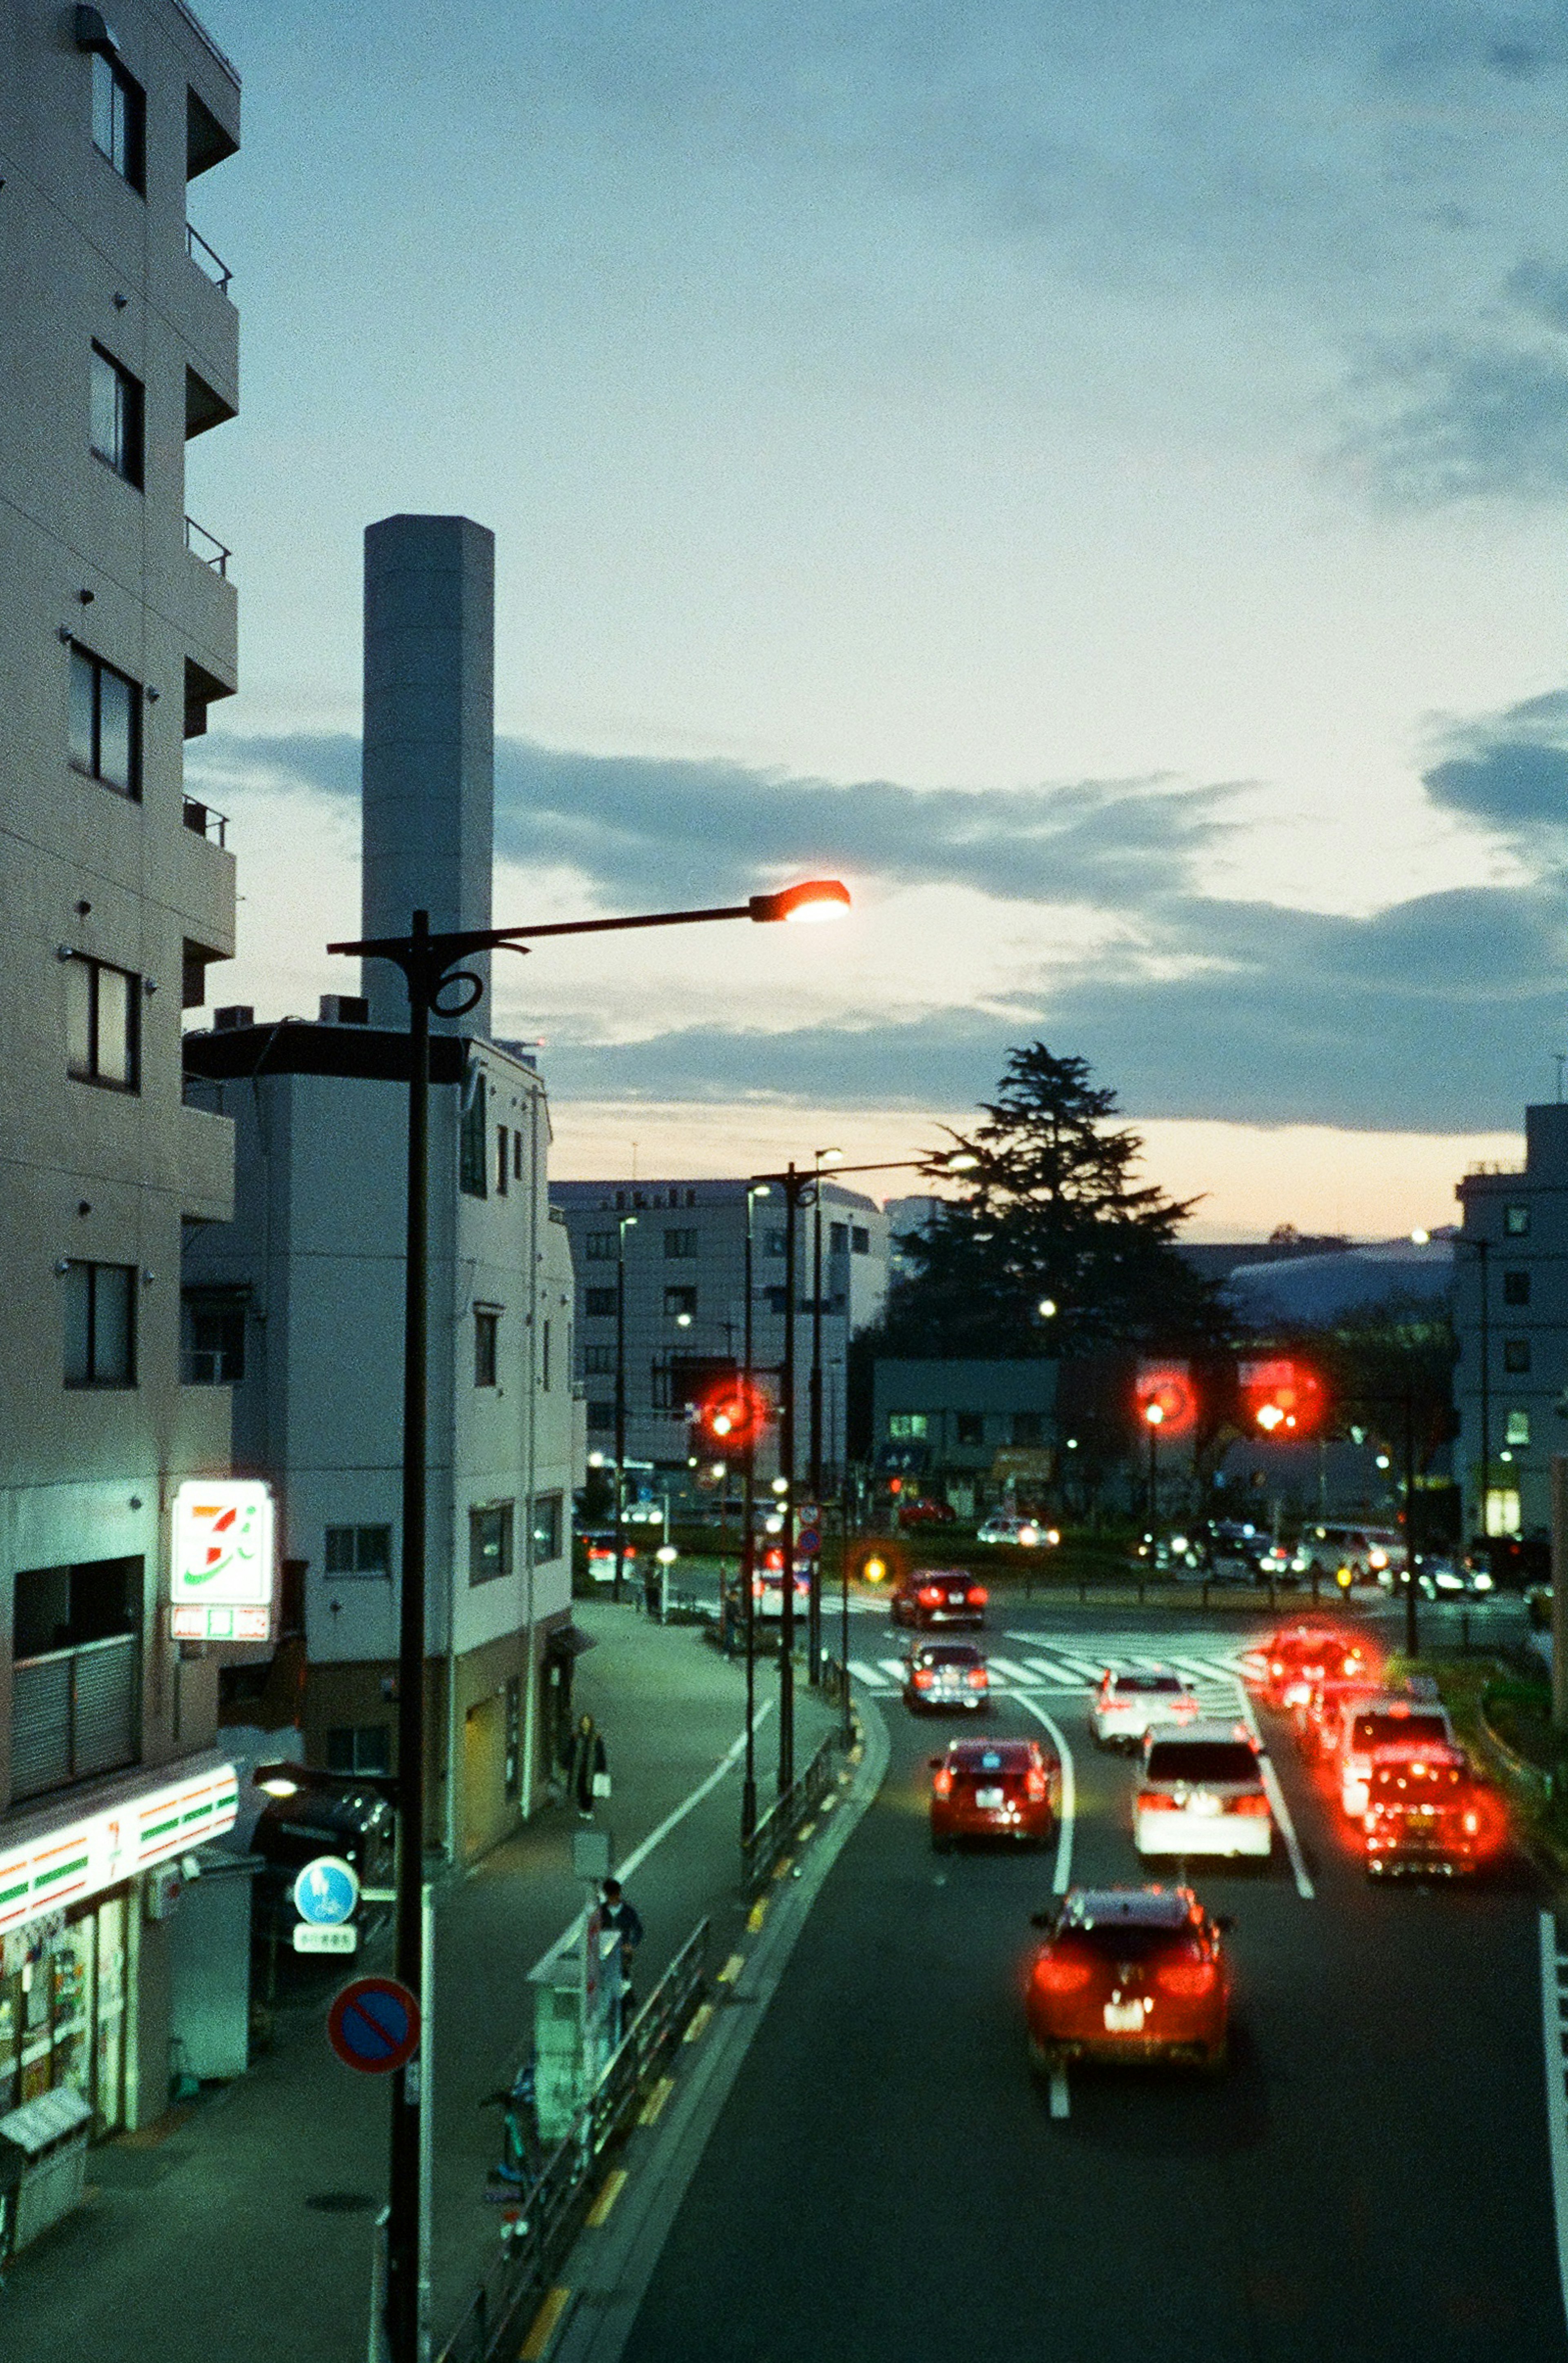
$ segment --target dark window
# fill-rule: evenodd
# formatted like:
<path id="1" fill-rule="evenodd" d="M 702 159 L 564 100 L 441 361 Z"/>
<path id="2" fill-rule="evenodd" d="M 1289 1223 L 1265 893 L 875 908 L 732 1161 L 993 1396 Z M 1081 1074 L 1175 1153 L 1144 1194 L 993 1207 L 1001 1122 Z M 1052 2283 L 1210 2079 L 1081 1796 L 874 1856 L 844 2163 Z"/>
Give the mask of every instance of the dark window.
<path id="1" fill-rule="evenodd" d="M 139 800 L 141 791 L 141 693 L 129 679 L 84 649 L 73 644 L 71 650 L 68 741 L 71 766 L 128 799 Z"/>
<path id="2" fill-rule="evenodd" d="M 589 1401 L 586 1405 L 586 1429 L 591 1432 L 599 1433 L 613 1430 L 615 1423 L 615 1405 L 613 1401 Z"/>
<path id="3" fill-rule="evenodd" d="M 144 1569 L 140 1558 L 126 1558 L 17 1571 L 15 1581 L 13 1645 L 15 1658 L 25 1660 L 136 1631 L 140 1624 Z"/>
<path id="4" fill-rule="evenodd" d="M 99 51 L 92 55 L 92 135 L 95 147 L 138 194 L 145 192 L 145 98 L 141 88 L 117 60 Z"/>
<path id="5" fill-rule="evenodd" d="M 387 1773 L 391 1768 L 389 1723 L 380 1723 L 369 1725 L 328 1727 L 326 1737 L 326 1769 L 340 1773 Z"/>
<path id="6" fill-rule="evenodd" d="M 697 1307 L 697 1292 L 694 1286 L 666 1287 L 663 1293 L 665 1317 L 695 1316 Z"/>
<path id="7" fill-rule="evenodd" d="M 551 1344 L 550 1323 L 547 1320 L 541 1324 L 539 1363 L 539 1383 L 542 1392 L 551 1391 Z"/>
<path id="8" fill-rule="evenodd" d="M 512 1574 L 514 1507 L 510 1502 L 472 1508 L 469 1514 L 470 1535 L 470 1581 L 472 1586 Z"/>
<path id="9" fill-rule="evenodd" d="M 785 1315 L 789 1310 L 788 1291 L 783 1287 L 770 1287 L 764 1292 L 770 1314 L 780 1316 Z"/>
<path id="10" fill-rule="evenodd" d="M 496 1367 L 499 1315 L 495 1311 L 478 1310 L 474 1315 L 474 1384 L 478 1387 L 495 1387 L 497 1382 Z"/>
<path id="11" fill-rule="evenodd" d="M 128 483 L 139 488 L 143 480 L 143 390 L 140 383 L 95 342 L 90 352 L 90 448 L 92 452 Z"/>
<path id="12" fill-rule="evenodd" d="M 1504 1231 L 1506 1236 L 1513 1237 L 1529 1236 L 1530 1229 L 1530 1207 L 1527 1204 L 1508 1204 L 1504 1209 Z"/>
<path id="13" fill-rule="evenodd" d="M 1041 1414 L 1037 1412 L 1019 1412 L 1011 1415 L 1012 1445 L 1018 1448 L 1037 1446 L 1041 1442 L 1042 1429 Z"/>
<path id="14" fill-rule="evenodd" d="M 1530 1274 L 1529 1270 L 1506 1270 L 1503 1275 L 1503 1301 L 1507 1305 L 1528 1305 L 1530 1301 Z"/>
<path id="15" fill-rule="evenodd" d="M 590 1287 L 585 1292 L 584 1310 L 585 1317 L 594 1318 L 614 1317 L 617 1310 L 617 1292 L 614 1287 Z"/>
<path id="16" fill-rule="evenodd" d="M 459 1188 L 466 1194 L 484 1199 L 487 1194 L 487 1162 L 486 1085 L 483 1071 L 476 1067 L 470 1069 L 465 1084 L 459 1135 Z"/>
<path id="17" fill-rule="evenodd" d="M 523 1138 L 520 1131 L 515 1129 L 512 1135 L 513 1170 L 513 1178 L 521 1180 L 523 1173 Z"/>
<path id="18" fill-rule="evenodd" d="M 664 1243 L 663 1250 L 666 1259 L 684 1259 L 696 1258 L 698 1233 L 695 1228 L 666 1228 L 663 1235 Z"/>
<path id="19" fill-rule="evenodd" d="M 616 1351 L 612 1344 L 585 1346 L 584 1355 L 584 1374 L 612 1374 L 616 1367 Z"/>
<path id="20" fill-rule="evenodd" d="M 870 1230 L 858 1225 L 851 1227 L 851 1248 L 853 1253 L 861 1255 L 870 1254 Z"/>
<path id="21" fill-rule="evenodd" d="M 1504 1369 L 1510 1374 L 1526 1374 L 1530 1370 L 1531 1363 L 1530 1341 L 1527 1338 L 1507 1338 L 1504 1344 Z"/>
<path id="22" fill-rule="evenodd" d="M 958 1413 L 956 1416 L 956 1441 L 960 1446 L 979 1447 L 984 1443 L 984 1415 L 977 1413 Z"/>
<path id="23" fill-rule="evenodd" d="M 392 1530 L 388 1525 L 331 1525 L 325 1529 L 325 1572 L 334 1577 L 357 1576 L 389 1579 L 391 1572 Z"/>
<path id="24" fill-rule="evenodd" d="M 510 1177 L 509 1127 L 503 1126 L 496 1129 L 496 1191 L 498 1195 L 507 1195 Z"/>
<path id="25" fill-rule="evenodd" d="M 560 1559 L 562 1548 L 562 1496 L 558 1492 L 536 1498 L 533 1512 L 533 1544 L 535 1563 L 541 1564 Z"/>
<path id="26" fill-rule="evenodd" d="M 586 1233 L 584 1239 L 584 1252 L 587 1259 L 601 1260 L 613 1260 L 617 1258 L 618 1234 L 617 1230 Z"/>
<path id="27" fill-rule="evenodd" d="M 846 1223 L 834 1221 L 830 1224 L 829 1251 L 834 1254 L 847 1253 L 849 1247 L 849 1226 Z"/>
<path id="28" fill-rule="evenodd" d="M 71 1077 L 115 1090 L 135 1092 L 139 1086 L 139 980 L 123 971 L 76 954 L 66 964 L 67 1068 Z"/>
<path id="29" fill-rule="evenodd" d="M 67 1387 L 127 1387 L 136 1384 L 135 1329 L 136 1267 L 75 1260 L 68 1261 L 63 1277 L 64 1381 Z"/>
<path id="30" fill-rule="evenodd" d="M 244 1306 L 210 1303 L 187 1296 L 183 1306 L 183 1323 L 182 1383 L 188 1385 L 239 1384 L 244 1378 L 245 1315 Z"/>

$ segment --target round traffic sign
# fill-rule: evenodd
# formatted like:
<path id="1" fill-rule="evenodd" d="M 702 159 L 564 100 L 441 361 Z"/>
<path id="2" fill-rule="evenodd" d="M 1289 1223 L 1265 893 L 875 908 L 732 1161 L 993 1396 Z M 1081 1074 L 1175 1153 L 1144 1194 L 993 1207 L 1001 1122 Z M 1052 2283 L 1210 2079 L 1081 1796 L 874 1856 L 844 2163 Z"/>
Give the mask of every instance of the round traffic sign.
<path id="1" fill-rule="evenodd" d="M 796 1549 L 803 1557 L 816 1557 L 820 1551 L 820 1532 L 814 1526 L 807 1525 L 798 1532 L 796 1537 Z"/>
<path id="2" fill-rule="evenodd" d="M 360 1897 L 360 1880 L 354 1867 L 343 1858 L 322 1855 L 302 1868 L 294 1883 L 293 1899 L 298 1916 L 309 1925 L 322 1926 L 342 1925 L 351 1916 Z"/>
<path id="3" fill-rule="evenodd" d="M 333 2052 L 344 2065 L 364 2073 L 391 2073 L 406 2066 L 417 2049 L 420 2034 L 420 2014 L 417 1999 L 407 1988 L 394 1980 L 368 1976 L 350 1982 L 336 1997 L 328 2012 L 327 2033 Z"/>

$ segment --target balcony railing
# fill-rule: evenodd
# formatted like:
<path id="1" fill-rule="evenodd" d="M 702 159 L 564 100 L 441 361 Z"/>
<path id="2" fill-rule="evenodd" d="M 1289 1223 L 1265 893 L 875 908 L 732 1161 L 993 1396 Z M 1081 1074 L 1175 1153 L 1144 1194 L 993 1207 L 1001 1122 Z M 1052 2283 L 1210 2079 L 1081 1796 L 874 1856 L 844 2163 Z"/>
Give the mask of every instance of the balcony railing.
<path id="1" fill-rule="evenodd" d="M 185 547 L 193 556 L 220 576 L 227 579 L 232 551 L 188 515 L 184 517 Z"/>
<path id="2" fill-rule="evenodd" d="M 186 222 L 187 254 L 202 272 L 227 296 L 229 293 L 232 273 L 213 248 Z"/>
<path id="3" fill-rule="evenodd" d="M 140 1647 L 136 1635 L 122 1635 L 16 1662 L 13 1670 L 11 1780 L 13 1799 L 20 1800 L 136 1763 L 140 1758 Z"/>
<path id="4" fill-rule="evenodd" d="M 221 848 L 226 848 L 228 817 L 204 803 L 187 796 L 183 799 L 183 825 L 188 829 Z"/>

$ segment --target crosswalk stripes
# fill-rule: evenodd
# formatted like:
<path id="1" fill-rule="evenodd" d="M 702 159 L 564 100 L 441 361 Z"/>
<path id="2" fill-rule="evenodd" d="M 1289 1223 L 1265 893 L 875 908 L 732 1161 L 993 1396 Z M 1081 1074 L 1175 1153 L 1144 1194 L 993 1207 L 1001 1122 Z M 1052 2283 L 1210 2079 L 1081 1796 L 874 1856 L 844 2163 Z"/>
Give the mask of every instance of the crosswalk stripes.
<path id="1" fill-rule="evenodd" d="M 1240 1685 L 1254 1653 L 1231 1649 L 1218 1652 L 1191 1647 L 1169 1649 L 1158 1657 L 1111 1647 L 1093 1654 L 1062 1648 L 1048 1640 L 1041 1653 L 997 1655 L 989 1651 L 984 1635 L 978 1641 L 993 1673 L 993 1692 L 999 1695 L 1047 1692 L 1085 1694 L 1095 1687 L 1105 1670 L 1144 1670 L 1158 1667 L 1178 1670 L 1193 1681 L 1206 1704 L 1223 1714 L 1235 1710 Z M 849 1662 L 851 1678 L 868 1691 L 884 1693 L 904 1688 L 905 1668 L 903 1659 L 851 1658 Z M 1041 1636 L 1008 1631 L 1003 1639 L 1029 1642 L 1040 1651 Z M 1127 1635 L 1106 1636 L 1107 1641 L 1126 1642 Z"/>

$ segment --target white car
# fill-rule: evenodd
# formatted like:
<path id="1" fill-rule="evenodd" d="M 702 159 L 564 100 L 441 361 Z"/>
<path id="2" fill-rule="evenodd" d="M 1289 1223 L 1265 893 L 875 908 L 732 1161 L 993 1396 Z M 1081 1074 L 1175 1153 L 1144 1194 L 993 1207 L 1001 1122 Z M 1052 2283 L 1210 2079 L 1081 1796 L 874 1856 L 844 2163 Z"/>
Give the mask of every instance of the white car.
<path id="1" fill-rule="evenodd" d="M 1140 1743 L 1151 1729 L 1180 1727 L 1197 1720 L 1201 1708 L 1195 1686 L 1188 1678 L 1162 1667 L 1148 1670 L 1106 1671 L 1093 1697 L 1090 1717 L 1095 1738 L 1101 1747 L 1131 1746 Z"/>
<path id="2" fill-rule="evenodd" d="M 1146 1739 L 1141 1772 L 1133 1801 L 1133 1833 L 1140 1856 L 1248 1858 L 1267 1860 L 1273 1852 L 1273 1821 L 1262 1774 L 1260 1752 L 1245 1723 L 1218 1719 L 1192 1724 L 1180 1732 L 1152 1731 Z"/>
<path id="3" fill-rule="evenodd" d="M 1060 1532 L 1040 1521 L 1008 1513 L 996 1512 L 990 1514 L 977 1530 L 977 1540 L 982 1543 L 1012 1545 L 1028 1548 L 1056 1546 L 1060 1541 Z"/>
<path id="4" fill-rule="evenodd" d="M 1368 1810 L 1373 1750 L 1405 1745 L 1457 1744 L 1447 1711 L 1435 1700 L 1406 1694 L 1382 1693 L 1346 1702 L 1340 1711 L 1340 1726 L 1335 1753 L 1341 1806 L 1348 1818 L 1358 1821 Z"/>

